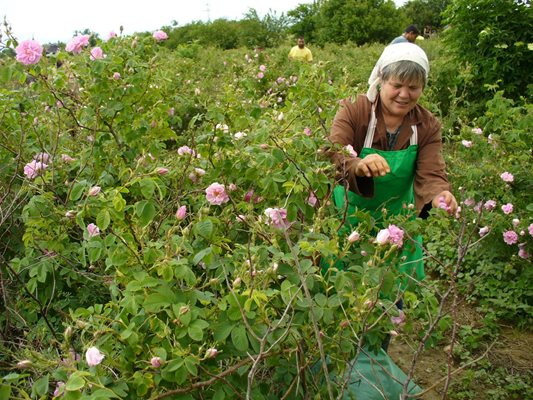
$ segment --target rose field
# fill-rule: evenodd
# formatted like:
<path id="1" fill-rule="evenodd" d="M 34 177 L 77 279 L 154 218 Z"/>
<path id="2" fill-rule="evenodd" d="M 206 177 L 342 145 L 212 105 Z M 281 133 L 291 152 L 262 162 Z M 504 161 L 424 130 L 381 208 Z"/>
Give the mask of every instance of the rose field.
<path id="1" fill-rule="evenodd" d="M 439 37 L 422 42 L 432 67 L 420 102 L 441 119 L 447 171 L 461 209 L 453 216 L 442 209 L 431 209 L 429 219 L 413 218 L 416 212 L 410 204 L 401 216 L 384 216 L 388 229 L 380 231 L 371 216 L 360 209 L 358 231 L 345 232 L 343 218 L 331 202 L 336 170 L 327 155 L 331 145 L 326 138 L 341 99 L 365 92 L 368 76 L 385 45 L 328 45 L 313 48 L 314 63 L 289 62 L 287 56 L 292 40 L 273 48 L 221 50 L 192 43 L 172 49 L 164 46 L 164 36 L 146 34 L 93 41 L 80 36 L 55 53 L 46 54 L 38 44 L 3 38 L 18 54 L 0 57 L 0 399 L 348 399 L 347 386 L 353 383 L 350 360 L 377 349 L 390 336 L 393 359 L 400 351 L 405 375 L 400 398 L 524 399 L 533 397 L 531 356 L 533 217 L 532 133 L 533 107 L 529 96 L 509 96 L 501 82 L 487 89 L 484 101 L 474 103 L 457 77 L 474 73 L 458 65 Z M 402 246 L 420 233 L 423 237 L 427 279 L 400 286 L 395 264 Z M 419 366 L 428 354 L 436 354 L 430 374 Z M 410 393 L 411 380 L 421 385 L 422 392 Z M 395 305 L 402 298 L 403 312 Z"/>

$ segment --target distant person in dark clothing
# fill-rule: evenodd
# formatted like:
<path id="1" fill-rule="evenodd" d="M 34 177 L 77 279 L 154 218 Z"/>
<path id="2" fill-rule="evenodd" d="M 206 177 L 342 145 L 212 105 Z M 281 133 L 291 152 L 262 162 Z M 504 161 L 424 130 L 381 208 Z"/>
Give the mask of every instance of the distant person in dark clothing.
<path id="1" fill-rule="evenodd" d="M 416 38 L 418 37 L 420 33 L 416 25 L 409 25 L 401 36 L 396 37 L 394 40 L 392 40 L 390 44 L 393 44 L 405 42 L 415 43 Z"/>

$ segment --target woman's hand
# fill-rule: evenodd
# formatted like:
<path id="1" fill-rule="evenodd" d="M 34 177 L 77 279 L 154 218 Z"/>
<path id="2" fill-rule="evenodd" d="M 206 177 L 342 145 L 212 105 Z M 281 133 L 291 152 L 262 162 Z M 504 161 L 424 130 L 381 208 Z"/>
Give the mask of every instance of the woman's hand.
<path id="1" fill-rule="evenodd" d="M 358 162 L 355 167 L 355 175 L 358 177 L 378 177 L 383 176 L 390 172 L 390 168 L 386 160 L 381 156 L 377 154 L 369 154 Z"/>
<path id="2" fill-rule="evenodd" d="M 447 191 L 443 191 L 436 196 L 435 196 L 431 203 L 434 208 L 440 208 L 444 209 L 451 215 L 455 214 L 457 209 L 457 202 L 454 196 L 451 192 Z"/>

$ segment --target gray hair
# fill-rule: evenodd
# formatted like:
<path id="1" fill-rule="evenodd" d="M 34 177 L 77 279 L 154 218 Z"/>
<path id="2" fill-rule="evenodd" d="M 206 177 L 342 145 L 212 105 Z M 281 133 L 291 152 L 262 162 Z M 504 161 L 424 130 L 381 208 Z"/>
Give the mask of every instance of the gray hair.
<path id="1" fill-rule="evenodd" d="M 381 79 L 383 82 L 388 80 L 392 78 L 395 78 L 402 82 L 415 82 L 422 85 L 424 88 L 427 82 L 426 73 L 425 69 L 419 64 L 415 62 L 407 60 L 401 60 L 396 62 L 395 62 L 388 65 L 383 68 L 381 74 Z"/>

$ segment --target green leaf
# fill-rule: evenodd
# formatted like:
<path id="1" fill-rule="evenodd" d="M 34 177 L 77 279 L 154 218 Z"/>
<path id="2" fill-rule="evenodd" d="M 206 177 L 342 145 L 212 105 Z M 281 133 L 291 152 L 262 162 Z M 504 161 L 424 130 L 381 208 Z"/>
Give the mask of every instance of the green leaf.
<path id="1" fill-rule="evenodd" d="M 113 206 L 115 210 L 119 212 L 123 210 L 124 210 L 125 206 L 126 206 L 126 202 L 120 193 L 117 193 L 113 199 Z"/>
<path id="2" fill-rule="evenodd" d="M 214 394 L 212 399 L 215 400 L 224 400 L 226 397 L 225 391 L 221 388 L 219 388 Z"/>
<path id="3" fill-rule="evenodd" d="M 46 395 L 49 389 L 49 376 L 47 373 L 46 375 L 35 381 L 32 386 L 32 394 L 39 396 L 43 396 Z"/>
<path id="4" fill-rule="evenodd" d="M 136 214 L 139 218 L 142 226 L 148 225 L 152 220 L 156 214 L 156 208 L 152 200 L 144 200 L 136 203 L 135 206 L 135 210 Z"/>
<path id="5" fill-rule="evenodd" d="M 81 197 L 83 193 L 86 188 L 86 181 L 82 181 L 74 184 L 70 193 L 70 200 L 75 201 L 77 201 Z"/>
<path id="6" fill-rule="evenodd" d="M 212 249 L 213 248 L 209 247 L 202 250 L 195 255 L 193 259 L 193 264 L 198 265 L 198 263 L 204 259 L 207 255 L 212 253 Z"/>
<path id="7" fill-rule="evenodd" d="M 191 375 L 196 376 L 197 376 L 198 372 L 197 367 L 197 361 L 194 357 L 190 356 L 189 356 L 185 358 L 185 366 Z"/>
<path id="8" fill-rule="evenodd" d="M 82 374 L 78 371 L 72 374 L 69 378 L 66 384 L 65 389 L 68 391 L 75 391 L 79 390 L 85 386 L 85 380 L 82 376 L 86 374 Z"/>
<path id="9" fill-rule="evenodd" d="M 230 334 L 232 330 L 235 325 L 233 324 L 229 321 L 223 321 L 218 324 L 214 327 L 213 334 L 214 340 L 218 342 L 224 342 Z"/>
<path id="10" fill-rule="evenodd" d="M 11 394 L 11 387 L 6 385 L 0 385 L 0 399 L 9 399 Z"/>
<path id="11" fill-rule="evenodd" d="M 197 235 L 202 237 L 206 239 L 210 239 L 213 233 L 214 227 L 213 223 L 211 220 L 207 219 L 206 220 L 200 221 L 194 226 L 194 233 Z"/>
<path id="12" fill-rule="evenodd" d="M 236 349 L 242 352 L 245 352 L 248 348 L 249 345 L 246 331 L 245 327 L 242 325 L 237 325 L 232 329 L 231 334 L 232 342 Z"/>
<path id="13" fill-rule="evenodd" d="M 108 210 L 103 210 L 98 213 L 96 220 L 96 225 L 102 230 L 106 230 L 110 223 L 110 214 Z"/>
<path id="14" fill-rule="evenodd" d="M 153 196 L 155 189 L 156 186 L 152 178 L 143 178 L 139 183 L 141 191 L 141 192 L 145 198 L 146 199 L 151 199 Z"/>

